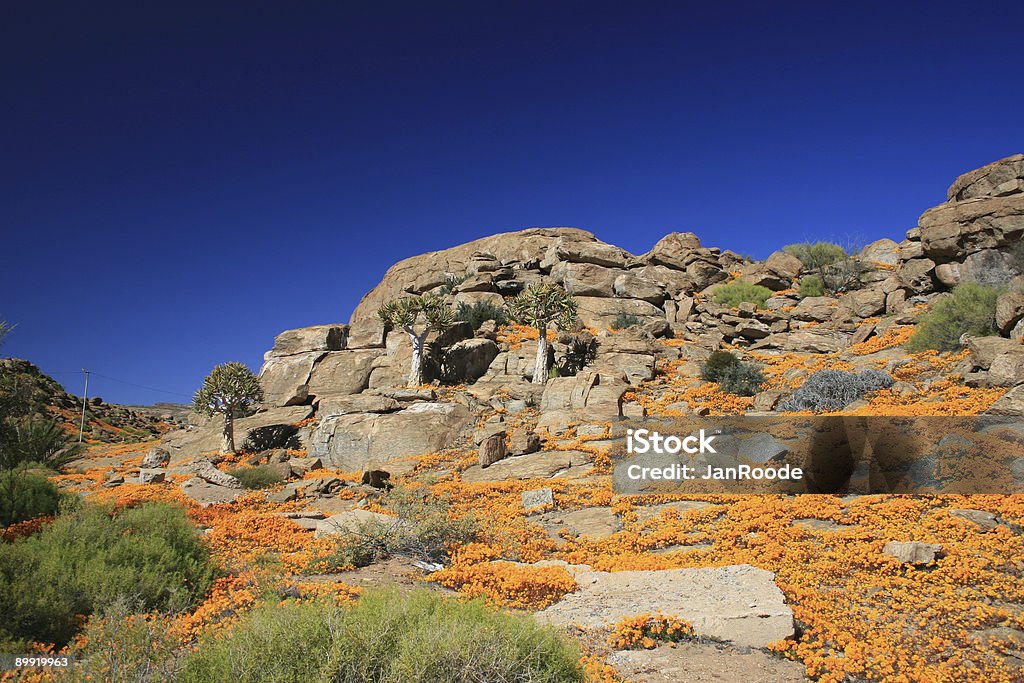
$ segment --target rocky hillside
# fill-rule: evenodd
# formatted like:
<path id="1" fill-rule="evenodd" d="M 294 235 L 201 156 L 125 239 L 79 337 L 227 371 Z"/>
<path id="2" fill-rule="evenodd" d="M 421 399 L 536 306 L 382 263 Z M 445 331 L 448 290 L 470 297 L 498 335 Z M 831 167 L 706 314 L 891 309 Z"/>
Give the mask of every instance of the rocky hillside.
<path id="1" fill-rule="evenodd" d="M 349 599 L 363 586 L 391 583 L 453 590 L 531 613 L 580 640 L 590 681 L 748 680 L 769 681 L 1018 681 L 1024 674 L 1024 512 L 1019 495 L 804 495 L 624 494 L 612 484 L 627 422 L 621 418 L 830 413 L 903 416 L 1024 415 L 1024 305 L 1019 248 L 1024 230 L 1024 157 L 1018 154 L 962 176 L 901 240 L 882 240 L 841 261 L 831 294 L 814 295 L 809 283 L 824 272 L 781 250 L 759 263 L 701 244 L 694 234 L 669 234 L 644 255 L 634 255 L 575 228 L 540 228 L 494 236 L 397 263 L 364 299 L 348 322 L 289 330 L 277 336 L 260 373 L 267 405 L 235 425 L 240 454 L 219 455 L 221 425 L 201 422 L 165 436 L 160 447 L 116 447 L 92 454 L 92 466 L 57 478 L 65 488 L 122 505 L 165 499 L 184 505 L 229 573 L 199 609 L 180 617 L 179 629 L 191 637 L 225 628 L 260 593 Z M 557 282 L 578 299 L 581 324 L 551 335 L 556 374 L 544 384 L 532 384 L 537 331 L 492 320 L 460 323 L 429 339 L 428 385 L 405 387 L 411 351 L 406 334 L 383 328 L 374 313 L 393 297 L 437 293 L 454 305 L 488 305 L 498 319 L 503 301 L 535 281 Z M 997 492 L 1024 483 L 1020 420 L 1009 419 L 964 436 L 948 434 L 953 419 L 944 416 L 942 424 L 913 434 L 930 448 L 919 471 L 927 485 L 954 470 L 985 474 L 993 461 L 1005 465 Z M 910 350 L 906 342 L 963 281 L 1011 285 L 996 301 L 992 334 L 954 339 L 951 351 Z M 701 377 L 707 360 L 724 349 L 760 372 L 742 393 Z M 442 548 L 424 560 L 390 537 L 425 528 Z M 652 627 L 658 613 L 692 636 L 669 647 Z M 762 286 L 756 302 L 715 303 L 724 288 Z M 743 458 L 762 463 L 776 457 L 775 442 L 764 440 Z M 806 396 L 827 369 L 840 384 Z M 961 458 L 967 439 L 981 448 L 981 458 Z M 470 536 L 454 528 L 469 518 L 480 525 Z"/>
<path id="2" fill-rule="evenodd" d="M 38 416 L 56 420 L 70 433 L 78 434 L 81 419 L 82 399 L 67 392 L 57 381 L 41 372 L 36 366 L 25 360 L 9 358 L 0 360 L 0 398 L 10 402 L 19 414 L 27 417 Z M 159 416 L 145 413 L 130 407 L 106 403 L 101 398 L 95 397 L 90 400 L 86 413 L 85 437 L 88 442 L 103 443 L 131 442 L 157 437 L 175 426 Z"/>
<path id="3" fill-rule="evenodd" d="M 241 429 L 282 435 L 335 467 L 361 469 L 432 452 L 473 436 L 473 424 L 482 411 L 497 410 L 509 418 L 528 408 L 538 413 L 531 427 L 558 434 L 580 420 L 606 420 L 664 409 L 687 412 L 750 413 L 772 411 L 813 372 L 823 369 L 849 370 L 883 369 L 898 380 L 895 386 L 847 408 L 881 414 L 977 413 L 1020 414 L 1024 377 L 1024 307 L 1018 294 L 1006 294 L 998 304 L 998 325 L 1004 336 L 965 340 L 970 353 L 934 359 L 912 358 L 902 348 L 921 316 L 961 281 L 1021 285 L 1024 266 L 1024 157 L 1017 154 L 961 176 L 949 187 L 947 202 L 926 211 L 900 242 L 884 239 L 868 245 L 852 260 L 852 280 L 834 295 L 802 296 L 798 288 L 812 271 L 795 256 L 778 250 L 763 261 L 747 261 L 731 251 L 703 246 L 693 233 L 670 233 L 643 255 L 634 255 L 577 228 L 537 228 L 492 236 L 397 263 L 362 301 L 347 324 L 320 325 L 281 333 L 267 354 L 260 375 L 267 401 L 266 411 L 241 422 Z M 489 304 L 500 310 L 505 300 L 536 280 L 558 283 L 578 300 L 580 325 L 556 335 L 553 360 L 563 375 L 543 385 L 531 384 L 536 333 L 512 326 L 458 324 L 430 340 L 433 376 L 459 380 L 413 389 L 403 387 L 412 349 L 404 332 L 387 330 L 376 316 L 377 307 L 394 297 L 438 293 L 455 306 Z M 767 381 L 752 399 L 720 395 L 699 380 L 700 363 L 718 349 L 730 349 L 765 368 Z M 734 308 L 715 302 L 715 290 L 738 280 L 772 290 L 761 306 L 743 302 Z M 177 435 L 170 445 L 187 451 L 216 449 L 216 427 Z M 259 446 L 278 445 L 278 441 L 253 438 Z M 623 317 L 631 324 L 623 330 L 612 329 Z"/>

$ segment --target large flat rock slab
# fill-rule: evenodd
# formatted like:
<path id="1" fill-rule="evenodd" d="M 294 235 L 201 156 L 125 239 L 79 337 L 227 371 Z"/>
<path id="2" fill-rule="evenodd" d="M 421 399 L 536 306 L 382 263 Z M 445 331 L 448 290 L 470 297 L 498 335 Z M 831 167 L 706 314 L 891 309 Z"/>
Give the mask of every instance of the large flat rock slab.
<path id="1" fill-rule="evenodd" d="M 300 443 L 297 436 L 298 429 L 292 426 L 314 414 L 311 405 L 273 408 L 256 413 L 252 416 L 236 419 L 234 429 L 236 447 L 250 450 L 262 450 L 285 447 L 298 447 Z M 176 464 L 184 458 L 206 453 L 215 453 L 221 451 L 222 443 L 223 421 L 220 416 L 216 416 L 204 425 L 171 432 L 162 439 L 162 444 L 170 450 L 172 464 Z"/>
<path id="2" fill-rule="evenodd" d="M 577 624 L 586 628 L 610 627 L 626 617 L 658 612 L 687 620 L 692 624 L 697 635 L 711 637 L 750 647 L 763 647 L 773 641 L 794 635 L 793 615 L 780 589 L 775 585 L 773 573 L 747 565 L 730 565 L 725 567 L 613 572 L 577 571 L 575 577 L 580 589 L 537 614 L 539 619 L 558 625 Z"/>
<path id="3" fill-rule="evenodd" d="M 553 450 L 506 458 L 492 464 L 485 468 L 477 464 L 469 468 L 462 474 L 463 481 L 473 483 L 519 479 L 576 478 L 588 474 L 593 468 L 591 454 L 582 451 L 568 450 L 563 451 Z"/>

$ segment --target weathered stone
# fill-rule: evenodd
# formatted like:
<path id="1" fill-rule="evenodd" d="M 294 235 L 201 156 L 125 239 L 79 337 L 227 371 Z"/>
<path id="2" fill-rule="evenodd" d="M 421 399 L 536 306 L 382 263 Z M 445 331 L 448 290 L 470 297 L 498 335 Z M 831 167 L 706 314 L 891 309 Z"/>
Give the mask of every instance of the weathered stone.
<path id="1" fill-rule="evenodd" d="M 886 294 L 879 289 L 864 289 L 851 292 L 842 297 L 840 301 L 840 309 L 847 311 L 860 318 L 868 318 L 884 312 L 886 305 Z"/>
<path id="2" fill-rule="evenodd" d="M 242 487 L 225 486 L 217 485 L 197 476 L 182 483 L 180 487 L 184 494 L 204 508 L 212 505 L 232 502 L 244 493 Z"/>
<path id="3" fill-rule="evenodd" d="M 699 259 L 690 263 L 685 270 L 686 274 L 693 280 L 695 289 L 701 291 L 714 284 L 728 279 L 729 275 L 718 265 L 703 259 Z"/>
<path id="4" fill-rule="evenodd" d="M 902 289 L 898 289 L 888 294 L 886 298 L 886 313 L 900 313 L 906 306 L 907 298 L 906 291 Z"/>
<path id="5" fill-rule="evenodd" d="M 508 454 L 506 447 L 506 432 L 503 430 L 486 437 L 479 445 L 478 452 L 478 461 L 480 466 L 485 468 L 506 457 Z"/>
<path id="6" fill-rule="evenodd" d="M 629 383 L 635 385 L 643 381 L 652 379 L 654 375 L 655 359 L 653 355 L 634 353 L 619 353 L 612 352 L 599 354 L 598 359 L 593 367 L 598 371 L 610 368 L 617 370 L 625 374 Z"/>
<path id="7" fill-rule="evenodd" d="M 314 537 L 318 538 L 326 536 L 358 532 L 363 525 L 376 523 L 386 527 L 390 527 L 401 524 L 401 520 L 396 517 L 362 509 L 354 509 L 340 513 L 319 521 L 314 532 Z"/>
<path id="8" fill-rule="evenodd" d="M 987 249 L 997 249 L 1007 244 L 1008 240 L 1019 237 L 1024 228 L 1024 195 L 983 198 L 943 204 L 926 211 L 919 220 L 925 254 L 930 258 L 945 260 Z"/>
<path id="9" fill-rule="evenodd" d="M 1002 287 L 1014 277 L 1021 273 L 1020 266 L 1016 256 L 1007 250 L 997 249 L 985 249 L 966 256 L 960 269 L 963 281 L 972 282 L 990 286 Z"/>
<path id="10" fill-rule="evenodd" d="M 894 266 L 899 263 L 901 254 L 899 246 L 894 240 L 883 238 L 867 245 L 860 253 L 860 258 L 865 261 L 882 264 L 890 266 Z"/>
<path id="11" fill-rule="evenodd" d="M 1024 348 L 1018 344 L 1018 348 L 1012 351 L 998 355 L 993 360 L 989 368 L 989 383 L 995 386 L 1014 386 L 1024 382 Z"/>
<path id="12" fill-rule="evenodd" d="M 561 282 L 567 293 L 576 296 L 610 297 L 614 295 L 614 281 L 623 272 L 589 263 L 567 263 L 561 273 Z"/>
<path id="13" fill-rule="evenodd" d="M 546 383 L 540 406 L 542 415 L 541 424 L 554 412 L 584 413 L 589 420 L 606 420 L 615 419 L 622 416 L 622 396 L 628 388 L 628 382 L 612 373 L 602 373 L 586 370 L 573 377 L 555 378 Z"/>
<path id="14" fill-rule="evenodd" d="M 691 623 L 696 633 L 750 647 L 763 647 L 773 641 L 791 637 L 794 633 L 793 614 L 775 583 L 773 573 L 747 565 L 731 565 L 711 568 L 607 572 L 579 571 L 574 574 L 580 588 L 536 615 L 543 621 L 559 625 L 577 625 L 586 628 L 610 627 L 625 618 L 645 613 L 659 613 L 676 616 Z"/>
<path id="15" fill-rule="evenodd" d="M 546 505 L 553 505 L 553 493 L 551 488 L 545 488 L 521 492 L 521 501 L 522 507 L 528 509 Z"/>
<path id="16" fill-rule="evenodd" d="M 360 484 L 366 486 L 381 490 L 389 490 L 394 486 L 391 480 L 391 473 L 384 470 L 373 469 L 363 471 L 360 478 Z"/>
<path id="17" fill-rule="evenodd" d="M 838 332 L 832 332 L 825 330 L 818 331 L 797 331 L 782 335 L 781 347 L 785 350 L 815 353 L 830 353 L 842 350 L 849 345 L 849 336 Z"/>
<path id="18" fill-rule="evenodd" d="M 949 288 L 954 287 L 960 283 L 961 279 L 961 275 L 960 264 L 954 262 L 941 264 L 935 267 L 935 277 L 940 283 Z"/>
<path id="19" fill-rule="evenodd" d="M 606 538 L 621 530 L 621 522 L 616 514 L 608 507 L 592 507 L 568 512 L 556 511 L 546 513 L 535 518 L 553 537 L 557 538 L 566 532 L 575 536 L 588 536 L 595 539 L 601 539 Z"/>
<path id="20" fill-rule="evenodd" d="M 433 389 L 427 388 L 400 387 L 398 388 L 391 388 L 381 391 L 382 395 L 403 404 L 427 401 L 425 402 L 435 401 L 437 397 L 436 393 Z"/>
<path id="21" fill-rule="evenodd" d="M 488 339 L 477 338 L 460 341 L 447 348 L 444 352 L 442 362 L 442 375 L 448 380 L 460 382 L 469 382 L 474 381 L 484 375 L 490 365 L 500 352 L 496 343 Z"/>
<path id="22" fill-rule="evenodd" d="M 796 257 L 781 251 L 774 251 L 765 262 L 766 267 L 773 272 L 782 277 L 791 280 L 799 275 L 803 267 L 802 262 Z"/>
<path id="23" fill-rule="evenodd" d="M 984 510 L 968 509 L 952 509 L 948 511 L 950 515 L 967 521 L 971 523 L 982 530 L 990 530 L 1000 525 L 998 518 L 992 513 Z"/>
<path id="24" fill-rule="evenodd" d="M 238 479 L 216 468 L 209 460 L 200 458 L 194 461 L 189 468 L 197 477 L 209 483 L 226 488 L 238 489 L 242 488 L 241 484 Z"/>
<path id="25" fill-rule="evenodd" d="M 265 355 L 265 359 L 311 352 L 339 351 L 345 349 L 349 330 L 348 325 L 339 325 L 320 325 L 284 331 L 277 336 L 271 350 Z"/>
<path id="26" fill-rule="evenodd" d="M 263 391 L 265 404 L 273 406 L 282 406 L 299 405 L 307 402 L 309 397 L 308 384 L 310 373 L 315 362 L 325 353 L 316 351 L 292 355 L 268 358 L 263 365 L 258 376 Z"/>
<path id="27" fill-rule="evenodd" d="M 368 388 L 373 361 L 381 354 L 376 350 L 351 350 L 327 353 L 314 364 L 308 384 L 310 394 L 319 398 L 330 396 L 342 396 L 360 393 Z"/>
<path id="28" fill-rule="evenodd" d="M 791 313 L 791 318 L 795 320 L 810 322 L 822 322 L 830 319 L 835 311 L 836 304 L 836 300 L 830 297 L 820 296 L 822 297 L 806 297 L 802 299 Z"/>
<path id="29" fill-rule="evenodd" d="M 1011 340 L 995 336 L 979 336 L 977 337 L 966 337 L 965 342 L 966 347 L 970 350 L 973 363 L 976 368 L 987 370 L 991 367 L 997 357 L 1006 354 L 1024 353 L 1022 345 Z"/>
<path id="30" fill-rule="evenodd" d="M 485 468 L 478 465 L 471 466 L 463 474 L 463 481 L 471 483 L 490 481 L 501 481 L 515 479 L 523 479 L 574 478 L 586 475 L 592 470 L 591 454 L 581 451 L 543 451 L 527 455 L 507 457 Z"/>
<path id="31" fill-rule="evenodd" d="M 524 455 L 536 452 L 540 449 L 541 443 L 540 437 L 533 431 L 525 428 L 521 428 L 513 431 L 509 441 L 509 450 L 511 455 Z"/>
<path id="32" fill-rule="evenodd" d="M 661 306 L 667 296 L 665 287 L 657 282 L 638 276 L 630 271 L 616 277 L 613 283 L 613 291 L 615 296 L 639 299 L 646 301 L 656 306 Z"/>
<path id="33" fill-rule="evenodd" d="M 162 468 L 167 466 L 170 460 L 171 454 L 167 448 L 160 446 L 155 446 L 149 450 L 147 454 L 143 458 L 141 462 L 140 467 L 144 469 L 149 469 Z"/>
<path id="34" fill-rule="evenodd" d="M 361 413 L 383 413 L 394 412 L 401 409 L 401 404 L 393 398 L 381 395 L 363 393 L 347 396 L 324 397 L 317 402 L 317 413 L 319 420 L 332 416 Z"/>
<path id="35" fill-rule="evenodd" d="M 1014 292 L 1001 295 L 997 300 L 995 314 L 997 327 L 1002 335 L 1007 336 L 1020 320 L 1024 319 L 1024 293 Z"/>
<path id="36" fill-rule="evenodd" d="M 599 329 L 607 329 L 618 315 L 632 315 L 641 319 L 650 318 L 664 318 L 664 311 L 651 303 L 638 299 L 593 297 L 582 297 L 577 297 L 579 319 L 585 325 Z"/>
<path id="37" fill-rule="evenodd" d="M 930 544 L 913 541 L 907 542 L 889 541 L 883 548 L 883 553 L 892 557 L 904 564 L 919 566 L 932 564 L 938 556 L 942 548 L 941 544 Z"/>
<path id="38" fill-rule="evenodd" d="M 754 319 L 750 319 L 742 321 L 735 326 L 735 333 L 739 336 L 751 340 L 763 339 L 771 334 L 771 329 L 764 323 Z"/>
<path id="39" fill-rule="evenodd" d="M 320 458 L 313 457 L 293 458 L 287 461 L 292 476 L 298 477 L 302 477 L 309 472 L 322 469 L 322 462 Z"/>
<path id="40" fill-rule="evenodd" d="M 598 242 L 590 232 L 573 228 L 532 228 L 525 230 L 494 235 L 440 251 L 408 258 L 392 266 L 378 285 L 365 296 L 356 308 L 350 321 L 351 330 L 348 348 L 356 348 L 356 336 L 360 343 L 374 343 L 383 327 L 377 319 L 377 310 L 385 302 L 404 295 L 429 291 L 444 284 L 446 274 L 464 274 L 477 253 L 493 256 L 492 263 L 507 264 L 519 264 L 527 268 L 537 268 L 554 242 L 569 240 L 584 242 Z"/>
<path id="41" fill-rule="evenodd" d="M 947 194 L 949 201 L 962 201 L 979 198 L 1004 196 L 1024 193 L 1024 154 L 1015 154 L 964 174 L 957 178 L 949 188 Z"/>
<path id="42" fill-rule="evenodd" d="M 693 252 L 700 248 L 700 239 L 693 233 L 689 232 L 685 233 L 674 232 L 668 234 L 656 243 L 648 253 L 641 257 L 643 261 L 655 265 L 660 265 L 680 270 L 684 269 L 693 258 Z"/>
<path id="43" fill-rule="evenodd" d="M 565 261 L 571 263 L 582 263 L 608 267 L 619 268 L 623 267 L 634 257 L 628 252 L 616 246 L 596 241 L 589 242 L 563 239 L 559 239 L 550 248 L 540 267 L 549 267 L 559 261 Z"/>
<path id="44" fill-rule="evenodd" d="M 901 282 L 909 289 L 915 293 L 926 293 L 934 290 L 934 283 L 932 276 L 936 266 L 935 262 L 929 259 L 922 258 L 907 261 L 903 264 L 898 272 Z"/>
<path id="45" fill-rule="evenodd" d="M 471 420 L 469 410 L 460 404 L 421 402 L 397 412 L 384 414 L 359 414 L 335 416 L 321 420 L 311 435 L 309 455 L 320 458 L 327 466 L 348 471 L 364 469 L 369 462 L 382 464 L 430 453 L 454 446 L 458 435 L 468 427 Z"/>
<path id="46" fill-rule="evenodd" d="M 153 468 L 143 468 L 139 470 L 138 483 L 143 484 L 151 484 L 164 482 L 166 478 L 165 470 Z"/>
<path id="47" fill-rule="evenodd" d="M 309 406 L 277 407 L 234 421 L 235 444 L 246 450 L 258 451 L 282 447 L 301 447 L 297 434 L 298 430 L 293 425 L 311 416 L 314 410 Z M 168 433 L 161 442 L 171 453 L 174 459 L 198 454 L 219 452 L 222 446 L 222 420 L 216 419 L 202 427 L 185 429 Z"/>
<path id="48" fill-rule="evenodd" d="M 768 390 L 755 395 L 752 406 L 753 410 L 759 412 L 765 412 L 774 410 L 782 398 L 784 392 L 780 390 Z"/>

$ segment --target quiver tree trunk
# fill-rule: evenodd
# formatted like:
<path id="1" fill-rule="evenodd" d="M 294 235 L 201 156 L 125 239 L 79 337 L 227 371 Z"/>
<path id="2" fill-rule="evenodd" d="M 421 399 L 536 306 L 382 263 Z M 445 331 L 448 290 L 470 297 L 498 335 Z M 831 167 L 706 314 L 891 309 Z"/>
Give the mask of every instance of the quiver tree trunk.
<path id="1" fill-rule="evenodd" d="M 223 438 L 222 451 L 226 453 L 236 453 L 234 439 L 234 419 L 233 410 L 229 408 L 224 413 Z"/>
<path id="2" fill-rule="evenodd" d="M 548 368 L 548 342 L 546 333 L 546 329 L 538 328 L 538 338 L 536 350 L 536 355 L 532 383 L 537 384 L 543 384 L 547 382 Z"/>
<path id="3" fill-rule="evenodd" d="M 410 386 L 418 386 L 424 383 L 423 370 L 423 358 L 426 339 L 429 332 L 425 331 L 420 335 L 409 332 L 410 341 L 412 346 L 412 355 L 410 372 L 408 382 Z"/>

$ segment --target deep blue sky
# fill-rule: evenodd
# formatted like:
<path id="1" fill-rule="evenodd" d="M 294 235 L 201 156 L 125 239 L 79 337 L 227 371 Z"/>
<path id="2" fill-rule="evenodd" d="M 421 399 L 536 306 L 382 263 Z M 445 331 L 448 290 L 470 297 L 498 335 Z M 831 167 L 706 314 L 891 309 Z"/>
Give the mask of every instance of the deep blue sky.
<path id="1" fill-rule="evenodd" d="M 32 360 L 53 374 L 87 367 L 118 379 L 175 393 L 160 393 L 94 376 L 93 391 L 115 402 L 186 400 L 214 364 L 239 359 L 256 369 L 275 334 L 284 329 L 347 319 L 357 301 L 397 259 L 501 231 L 541 225 L 577 225 L 639 254 L 670 230 L 693 230 L 706 243 L 762 258 L 782 244 L 809 238 L 899 238 L 960 173 L 1024 149 L 1024 89 L 1019 71 L 1024 2 L 508 2 L 477 2 L 128 3 L 6 2 L 0 12 L 0 292 L 0 317 L 19 324 L 2 353 Z M 80 394 L 80 377 L 55 375 Z"/>

